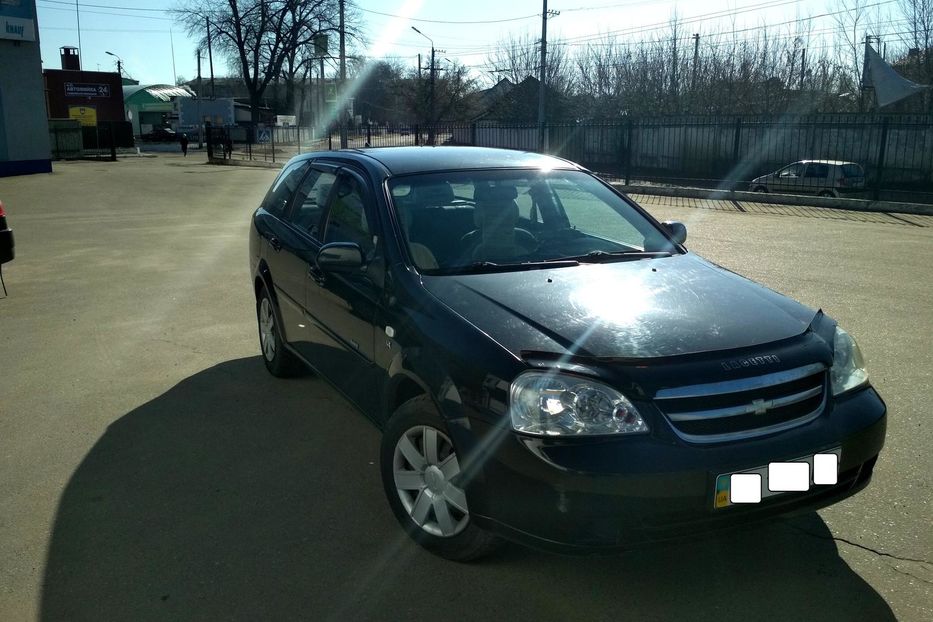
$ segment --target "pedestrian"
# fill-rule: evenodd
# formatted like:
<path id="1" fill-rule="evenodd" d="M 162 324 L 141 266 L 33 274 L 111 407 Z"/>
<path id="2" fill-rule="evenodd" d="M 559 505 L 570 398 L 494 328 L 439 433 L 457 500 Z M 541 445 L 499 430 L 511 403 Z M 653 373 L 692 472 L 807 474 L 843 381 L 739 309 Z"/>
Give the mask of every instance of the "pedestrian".
<path id="1" fill-rule="evenodd" d="M 224 145 L 225 157 L 228 159 L 232 158 L 232 152 L 233 146 L 232 139 L 228 133 L 225 138 Z"/>
<path id="2" fill-rule="evenodd" d="M 189 139 L 185 134 L 180 134 L 180 143 L 183 154 L 186 158 L 188 149 Z"/>

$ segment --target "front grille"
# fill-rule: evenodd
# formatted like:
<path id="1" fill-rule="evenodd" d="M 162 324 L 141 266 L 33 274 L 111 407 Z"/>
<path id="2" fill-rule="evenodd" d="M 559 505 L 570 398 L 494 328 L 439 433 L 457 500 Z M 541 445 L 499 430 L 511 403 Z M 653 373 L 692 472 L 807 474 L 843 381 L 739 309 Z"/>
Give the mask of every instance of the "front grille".
<path id="1" fill-rule="evenodd" d="M 655 399 L 661 411 L 668 419 L 679 436 L 686 441 L 704 443 L 721 442 L 773 433 L 811 421 L 824 409 L 826 398 L 826 367 L 821 363 L 765 375 L 728 381 L 663 389 L 657 392 Z"/>

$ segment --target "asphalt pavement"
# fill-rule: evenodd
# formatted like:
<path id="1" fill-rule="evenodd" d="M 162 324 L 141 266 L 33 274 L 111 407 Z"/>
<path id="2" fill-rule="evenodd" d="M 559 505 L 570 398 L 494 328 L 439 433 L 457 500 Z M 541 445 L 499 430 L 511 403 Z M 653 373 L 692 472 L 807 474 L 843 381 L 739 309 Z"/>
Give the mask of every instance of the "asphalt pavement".
<path id="1" fill-rule="evenodd" d="M 56 163 L 54 174 L 0 179 L 0 194 L 17 240 L 17 258 L 2 270 L 10 296 L 0 299 L 0 619 L 5 620 L 612 620 L 933 620 L 933 429 L 928 395 L 933 382 L 933 218 L 641 196 L 656 217 L 686 222 L 689 249 L 833 316 L 860 341 L 874 383 L 890 407 L 888 439 L 869 489 L 827 510 L 718 536 L 604 557 L 564 557 L 513 546 L 491 560 L 463 566 L 436 558 L 407 542 L 384 500 L 376 463 L 380 433 L 324 382 L 312 376 L 287 381 L 270 378 L 260 361 L 246 244 L 249 218 L 276 171 L 204 165 L 202 156 L 163 155 L 110 162 Z"/>

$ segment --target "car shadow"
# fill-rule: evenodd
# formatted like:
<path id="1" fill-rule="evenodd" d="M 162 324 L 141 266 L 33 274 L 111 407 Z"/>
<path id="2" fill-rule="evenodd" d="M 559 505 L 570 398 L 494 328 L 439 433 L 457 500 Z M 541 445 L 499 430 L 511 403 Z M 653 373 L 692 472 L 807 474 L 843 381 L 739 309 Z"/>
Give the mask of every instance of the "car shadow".
<path id="1" fill-rule="evenodd" d="M 826 525 L 816 514 L 691 542 L 658 546 L 613 556 L 581 558 L 552 555 L 512 546 L 493 559 L 473 564 L 448 563 L 421 550 L 404 538 L 384 499 L 377 464 L 379 432 L 321 380 L 313 377 L 284 381 L 269 377 L 258 357 L 228 361 L 195 374 L 111 424 L 71 477 L 61 498 L 51 536 L 41 600 L 41 620 L 397 619 L 655 619 L 894 620 L 887 603 L 840 558 Z"/>

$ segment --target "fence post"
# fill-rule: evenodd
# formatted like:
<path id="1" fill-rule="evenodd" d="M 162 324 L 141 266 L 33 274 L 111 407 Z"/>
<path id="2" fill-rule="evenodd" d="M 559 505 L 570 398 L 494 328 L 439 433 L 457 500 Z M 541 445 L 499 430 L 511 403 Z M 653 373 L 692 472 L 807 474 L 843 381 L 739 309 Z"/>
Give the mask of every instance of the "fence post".
<path id="1" fill-rule="evenodd" d="M 882 121 L 882 125 L 877 164 L 877 170 L 873 197 L 875 201 L 880 200 L 880 194 L 882 179 L 884 171 L 888 130 L 889 118 L 885 117 Z"/>
<path id="2" fill-rule="evenodd" d="M 297 135 L 297 149 L 299 156 L 301 153 L 301 127 L 297 126 L 296 130 L 297 132 L 296 137 Z"/>
<path id="3" fill-rule="evenodd" d="M 248 160 L 252 162 L 252 145 L 254 134 L 255 126 L 251 125 L 247 127 L 247 138 Z"/>
<path id="4" fill-rule="evenodd" d="M 733 173 L 738 173 L 741 139 L 742 121 L 742 117 L 737 117 L 735 122 L 734 133 L 733 155 L 732 159 L 733 163 L 732 169 Z M 729 190 L 734 192 L 737 180 L 735 179 L 730 181 Z"/>
<path id="5" fill-rule="evenodd" d="M 628 186 L 631 180 L 631 172 L 633 156 L 633 121 L 630 117 L 627 122 L 627 128 L 626 132 L 627 134 L 625 160 L 625 185 Z"/>
<path id="6" fill-rule="evenodd" d="M 416 146 L 420 145 L 420 128 L 418 124 L 415 124 L 413 130 L 414 128 L 415 144 Z"/>
<path id="7" fill-rule="evenodd" d="M 208 162 L 212 162 L 214 155 L 214 143 L 213 138 L 212 123 L 209 121 L 205 121 L 205 133 L 207 137 L 207 141 L 206 146 Z"/>
<path id="8" fill-rule="evenodd" d="M 470 127 L 471 135 L 470 133 L 471 141 L 471 146 L 477 146 L 477 126 L 476 122 L 472 122 Z"/>
<path id="9" fill-rule="evenodd" d="M 272 154 L 272 162 L 275 163 L 275 133 L 276 127 L 273 123 L 270 130 L 270 139 Z"/>

